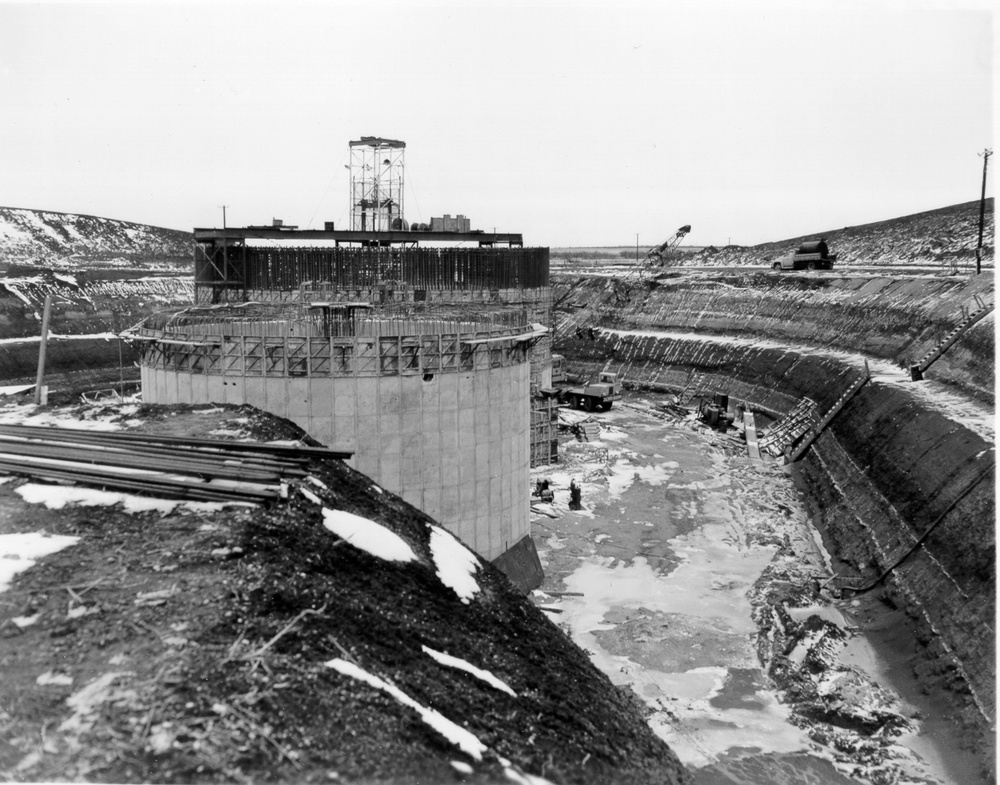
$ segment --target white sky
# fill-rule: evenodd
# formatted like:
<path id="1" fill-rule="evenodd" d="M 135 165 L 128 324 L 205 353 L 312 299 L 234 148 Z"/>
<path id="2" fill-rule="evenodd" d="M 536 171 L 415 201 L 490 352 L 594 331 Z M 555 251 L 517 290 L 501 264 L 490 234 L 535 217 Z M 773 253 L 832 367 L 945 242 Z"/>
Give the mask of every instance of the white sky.
<path id="1" fill-rule="evenodd" d="M 474 229 L 523 232 L 526 245 L 629 245 L 654 246 L 690 223 L 689 244 L 757 243 L 898 216 L 979 198 L 983 149 L 992 146 L 994 15 L 986 2 L 752 3 L 443 3 L 91 4 L 11 3 L 0 0 L 0 205 L 91 214 L 180 229 L 221 225 L 223 203 L 230 225 L 270 223 L 273 217 L 304 228 L 330 220 L 347 229 L 348 141 L 369 135 L 406 141 L 405 217 L 416 222 L 447 213 L 469 215 Z"/>

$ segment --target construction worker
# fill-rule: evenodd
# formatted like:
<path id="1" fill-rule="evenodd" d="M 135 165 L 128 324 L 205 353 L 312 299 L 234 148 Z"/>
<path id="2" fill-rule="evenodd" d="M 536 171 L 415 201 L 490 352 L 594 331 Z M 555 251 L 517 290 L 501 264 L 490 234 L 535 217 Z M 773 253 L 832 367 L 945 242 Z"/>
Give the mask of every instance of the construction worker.
<path id="1" fill-rule="evenodd" d="M 571 480 L 570 489 L 570 510 L 582 510 L 581 499 L 582 492 L 580 487 L 576 484 L 575 480 Z"/>

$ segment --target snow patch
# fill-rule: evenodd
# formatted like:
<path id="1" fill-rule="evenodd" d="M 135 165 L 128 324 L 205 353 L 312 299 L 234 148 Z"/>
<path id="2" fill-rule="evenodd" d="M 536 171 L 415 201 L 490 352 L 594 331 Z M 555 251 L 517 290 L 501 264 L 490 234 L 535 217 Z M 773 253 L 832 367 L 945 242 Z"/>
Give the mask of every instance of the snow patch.
<path id="1" fill-rule="evenodd" d="M 404 562 L 415 561 L 417 558 L 409 544 L 398 535 L 380 524 L 365 518 L 343 511 L 324 508 L 322 512 L 324 519 L 324 527 L 357 548 L 384 560 Z"/>
<path id="2" fill-rule="evenodd" d="M 336 658 L 325 663 L 325 667 L 330 667 L 342 674 L 370 685 L 389 694 L 402 704 L 417 711 L 423 721 L 472 758 L 478 761 L 482 760 L 483 753 L 487 751 L 487 747 L 471 733 L 432 709 L 423 706 L 411 698 L 400 689 L 353 664 L 342 659 Z"/>
<path id="3" fill-rule="evenodd" d="M 481 590 L 475 576 L 479 568 L 478 558 L 451 534 L 439 527 L 431 526 L 430 546 L 437 570 L 437 575 L 444 584 L 455 591 L 463 604 L 469 604 L 470 600 Z"/>
<path id="4" fill-rule="evenodd" d="M 39 675 L 36 679 L 36 684 L 40 686 L 52 685 L 63 686 L 67 686 L 72 684 L 73 680 L 71 676 L 64 674 L 57 674 L 50 670 Z"/>
<path id="5" fill-rule="evenodd" d="M 35 384 L 28 384 L 26 385 L 0 386 L 0 396 L 15 395 L 34 388 Z"/>
<path id="6" fill-rule="evenodd" d="M 313 503 L 319 506 L 322 506 L 322 500 L 313 493 L 307 489 L 299 486 L 300 493 Z"/>
<path id="7" fill-rule="evenodd" d="M 462 659 L 443 653 L 422 645 L 422 650 L 440 664 L 467 672 L 489 684 L 496 689 L 505 692 L 513 697 L 517 697 L 516 693 L 503 681 L 495 676 L 490 672 L 474 666 Z"/>
<path id="8" fill-rule="evenodd" d="M 75 536 L 51 535 L 44 532 L 30 532 L 0 535 L 0 592 L 5 591 L 17 574 L 30 568 L 40 559 L 77 543 L 80 538 Z"/>
<path id="9" fill-rule="evenodd" d="M 156 498 L 101 490 L 79 486 L 63 486 L 26 483 L 15 490 L 28 503 L 43 504 L 49 509 L 61 509 L 74 504 L 86 507 L 121 505 L 124 512 L 132 514 L 155 511 L 165 515 L 179 508 L 193 512 L 216 512 L 231 506 L 255 506 L 246 502 L 201 502 Z"/>
<path id="10" fill-rule="evenodd" d="M 111 684 L 121 677 L 135 675 L 131 672 L 109 672 L 91 682 L 83 688 L 69 697 L 66 702 L 74 713 L 59 726 L 60 731 L 74 731 L 81 732 L 85 730 L 91 725 L 98 706 L 112 696 Z"/>

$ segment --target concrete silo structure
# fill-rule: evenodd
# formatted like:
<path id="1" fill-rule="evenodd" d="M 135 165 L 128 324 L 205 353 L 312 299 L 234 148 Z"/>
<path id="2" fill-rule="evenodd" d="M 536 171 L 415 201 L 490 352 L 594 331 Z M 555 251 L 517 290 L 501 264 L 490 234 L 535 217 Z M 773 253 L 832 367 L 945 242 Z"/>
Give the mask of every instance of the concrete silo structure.
<path id="1" fill-rule="evenodd" d="M 526 589 L 541 583 L 541 568 L 529 531 L 530 467 L 556 461 L 556 404 L 538 393 L 551 385 L 551 297 L 548 248 L 524 248 L 521 234 L 474 231 L 464 214 L 410 224 L 403 215 L 405 142 L 375 136 L 350 142 L 350 229 L 300 229 L 275 220 L 271 226 L 195 228 L 195 308 L 146 322 L 136 336 L 143 341 L 142 377 L 145 400 L 164 403 L 222 402 L 252 404 L 295 421 L 320 442 L 355 452 L 350 464 L 432 516 Z"/>
<path id="2" fill-rule="evenodd" d="M 530 345 L 542 335 L 516 310 L 470 319 L 450 308 L 414 314 L 410 308 L 379 311 L 357 305 L 318 304 L 304 308 L 296 304 L 196 307 L 150 318 L 134 334 L 142 344 L 142 384 L 145 401 L 168 404 L 212 402 L 253 405 L 296 422 L 319 441 L 354 453 L 350 464 L 441 522 L 483 557 L 496 562 L 525 587 L 540 570 L 529 530 Z"/>

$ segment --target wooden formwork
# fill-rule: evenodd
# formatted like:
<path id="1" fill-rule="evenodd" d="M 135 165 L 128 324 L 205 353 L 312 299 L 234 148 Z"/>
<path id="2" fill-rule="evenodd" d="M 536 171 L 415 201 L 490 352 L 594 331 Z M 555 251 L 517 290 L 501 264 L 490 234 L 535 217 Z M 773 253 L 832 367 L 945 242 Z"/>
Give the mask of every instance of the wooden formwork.
<path id="1" fill-rule="evenodd" d="M 530 464 L 532 468 L 539 466 L 543 466 L 558 462 L 558 401 L 553 398 L 534 397 L 532 401 L 531 418 L 531 436 L 530 440 L 531 458 Z"/>

